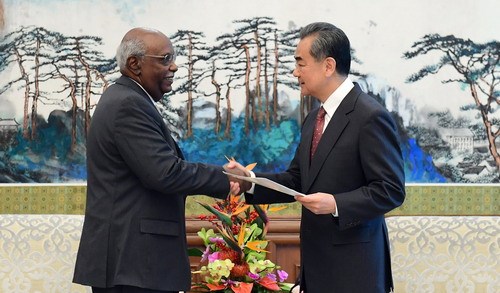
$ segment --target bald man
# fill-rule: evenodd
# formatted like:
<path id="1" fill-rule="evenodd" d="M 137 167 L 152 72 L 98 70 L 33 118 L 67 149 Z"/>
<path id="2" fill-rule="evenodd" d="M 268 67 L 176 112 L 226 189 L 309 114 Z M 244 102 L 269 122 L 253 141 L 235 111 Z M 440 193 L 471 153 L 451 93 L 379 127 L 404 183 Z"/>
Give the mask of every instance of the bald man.
<path id="1" fill-rule="evenodd" d="M 180 292 L 190 290 L 191 280 L 185 233 L 185 199 L 188 194 L 205 194 L 224 199 L 229 192 L 239 193 L 238 184 L 231 183 L 223 172 L 226 167 L 187 162 L 155 106 L 164 94 L 172 90 L 174 75 L 178 68 L 175 62 L 175 50 L 170 40 L 160 31 L 135 27 L 126 34 L 118 48 L 116 58 L 122 76 L 103 93 L 93 115 L 87 141 L 87 162 L 88 174 L 85 219 L 75 269 L 74 282 L 92 287 L 94 293 Z"/>

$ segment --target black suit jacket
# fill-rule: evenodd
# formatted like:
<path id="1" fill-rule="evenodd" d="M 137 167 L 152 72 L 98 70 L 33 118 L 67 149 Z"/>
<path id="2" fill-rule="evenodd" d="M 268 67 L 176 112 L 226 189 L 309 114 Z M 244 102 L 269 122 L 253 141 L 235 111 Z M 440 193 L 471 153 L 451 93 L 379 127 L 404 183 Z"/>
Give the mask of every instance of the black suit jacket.
<path id="1" fill-rule="evenodd" d="M 191 281 L 185 232 L 185 200 L 187 194 L 207 194 L 225 198 L 229 190 L 229 182 L 221 167 L 184 161 L 182 154 L 153 103 L 142 89 L 133 80 L 122 76 L 104 92 L 93 115 L 87 141 L 87 201 L 84 224 L 75 269 L 74 282 L 97 287 L 111 287 L 115 285 L 127 285 L 158 290 L 172 291 L 189 290 Z"/>
<path id="2" fill-rule="evenodd" d="M 301 228 L 301 287 L 309 293 L 340 292 L 388 292 L 393 286 L 390 262 L 388 234 L 384 218 L 384 214 L 402 204 L 405 196 L 403 162 L 399 144 L 396 125 L 386 109 L 355 85 L 342 102 L 324 132 L 313 159 L 310 161 L 310 149 L 317 110 L 311 112 L 306 118 L 302 127 L 301 140 L 291 164 L 286 172 L 275 174 L 256 174 L 271 179 L 306 194 L 321 192 L 333 194 L 337 202 L 339 218 L 329 215 L 316 215 L 304 208 L 302 209 Z M 294 198 L 256 185 L 254 195 L 246 195 L 248 203 L 291 202 Z"/>

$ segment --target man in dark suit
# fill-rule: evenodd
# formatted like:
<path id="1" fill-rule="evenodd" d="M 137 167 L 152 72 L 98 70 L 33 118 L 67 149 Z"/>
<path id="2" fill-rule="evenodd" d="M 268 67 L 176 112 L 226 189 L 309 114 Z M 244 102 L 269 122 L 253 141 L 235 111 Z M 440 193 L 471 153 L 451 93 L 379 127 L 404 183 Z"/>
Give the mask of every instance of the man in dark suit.
<path id="1" fill-rule="evenodd" d="M 397 127 L 387 110 L 350 80 L 348 76 L 351 61 L 349 40 L 341 29 L 327 23 L 313 23 L 303 28 L 300 35 L 300 41 L 295 51 L 296 67 L 293 73 L 298 79 L 302 94 L 313 96 L 319 100 L 321 107 L 311 112 L 303 123 L 300 142 L 290 166 L 284 173 L 255 175 L 268 178 L 307 195 L 293 197 L 257 185 L 245 195 L 248 203 L 266 203 L 298 201 L 303 205 L 301 220 L 301 269 L 300 286 L 304 293 L 348 293 L 389 292 L 393 289 L 388 234 L 383 215 L 402 204 L 405 196 L 403 162 L 398 140 Z M 242 169 L 240 164 L 231 163 L 230 167 Z"/>
<path id="2" fill-rule="evenodd" d="M 85 219 L 75 269 L 74 282 L 91 286 L 94 293 L 176 292 L 189 290 L 191 282 L 185 230 L 185 199 L 188 194 L 205 194 L 225 198 L 229 191 L 238 192 L 239 188 L 237 184 L 230 183 L 222 167 L 185 161 L 182 154 L 154 103 L 160 100 L 166 92 L 171 92 L 174 74 L 178 69 L 175 63 L 175 51 L 169 39 L 159 31 L 135 27 L 125 35 L 117 51 L 117 60 L 122 76 L 103 93 L 93 115 L 87 142 L 87 159 L 88 175 Z"/>

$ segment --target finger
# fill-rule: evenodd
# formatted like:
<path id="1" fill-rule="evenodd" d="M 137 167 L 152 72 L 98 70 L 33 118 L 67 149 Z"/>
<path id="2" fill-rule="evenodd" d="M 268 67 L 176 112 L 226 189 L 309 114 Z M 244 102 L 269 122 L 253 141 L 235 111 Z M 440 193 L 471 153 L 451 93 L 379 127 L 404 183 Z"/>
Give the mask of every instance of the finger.
<path id="1" fill-rule="evenodd" d="M 240 193 L 240 187 L 238 183 L 230 182 L 230 191 L 231 193 L 236 195 Z"/>
<path id="2" fill-rule="evenodd" d="M 226 164 L 226 167 L 230 169 L 233 169 L 237 167 L 237 163 L 234 161 L 230 161 L 230 162 Z"/>
<path id="3" fill-rule="evenodd" d="M 300 202 L 310 202 L 312 201 L 312 197 L 310 195 L 306 196 L 297 196 L 299 195 L 295 196 L 295 199 Z"/>
<path id="4" fill-rule="evenodd" d="M 300 203 L 303 204 L 304 204 L 308 203 L 307 199 L 304 198 L 306 197 L 300 196 L 295 196 L 295 200 Z"/>

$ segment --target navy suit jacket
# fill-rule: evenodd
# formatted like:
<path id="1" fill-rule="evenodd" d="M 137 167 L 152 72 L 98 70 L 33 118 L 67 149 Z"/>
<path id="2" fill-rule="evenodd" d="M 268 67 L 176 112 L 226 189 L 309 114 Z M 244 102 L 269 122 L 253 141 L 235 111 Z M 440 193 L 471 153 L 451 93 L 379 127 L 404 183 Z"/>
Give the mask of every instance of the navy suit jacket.
<path id="1" fill-rule="evenodd" d="M 295 155 L 289 167 L 285 172 L 276 174 L 255 174 L 259 176 L 266 177 L 306 194 L 321 192 L 334 194 L 337 204 L 339 217 L 334 217 L 330 214 L 317 215 L 304 208 L 302 210 L 300 235 L 301 239 L 301 287 L 309 293 L 340 292 L 389 292 L 393 286 L 391 270 L 388 236 L 384 214 L 402 204 L 405 196 L 403 163 L 396 126 L 389 112 L 375 100 L 355 85 L 339 106 L 324 132 L 312 162 L 309 155 L 317 110 L 312 111 L 306 118 L 302 126 L 301 139 Z M 257 203 L 292 202 L 294 198 L 257 185 L 253 195 L 246 194 L 247 202 Z"/>
<path id="2" fill-rule="evenodd" d="M 221 167 L 184 161 L 182 154 L 159 113 L 145 92 L 132 79 L 122 76 L 104 92 L 95 110 L 87 139 L 87 161 L 88 175 L 85 219 L 75 269 L 74 282 L 95 287 L 111 287 L 117 285 L 126 285 L 165 291 L 189 291 L 191 282 L 185 227 L 185 199 L 188 194 L 205 194 L 225 198 L 229 191 L 229 182 Z"/>

